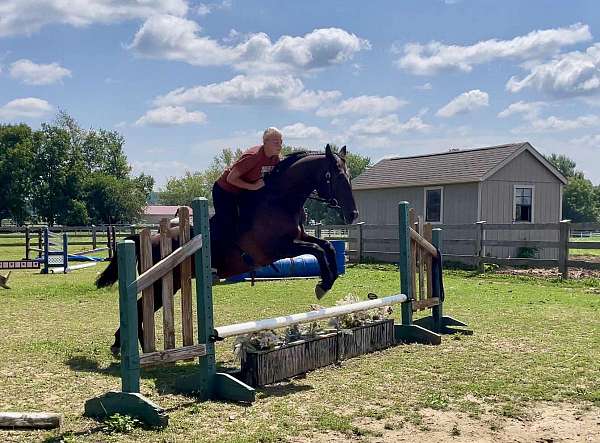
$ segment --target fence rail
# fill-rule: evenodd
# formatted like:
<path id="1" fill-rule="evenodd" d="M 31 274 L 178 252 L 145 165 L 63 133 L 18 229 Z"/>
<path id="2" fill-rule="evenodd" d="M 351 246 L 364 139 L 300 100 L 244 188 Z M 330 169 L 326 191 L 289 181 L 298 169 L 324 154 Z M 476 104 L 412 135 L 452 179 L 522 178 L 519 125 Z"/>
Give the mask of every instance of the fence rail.
<path id="1" fill-rule="evenodd" d="M 600 249 L 600 223 L 573 223 L 563 221 L 559 223 L 527 224 L 489 224 L 485 222 L 471 224 L 435 225 L 445 231 L 444 242 L 446 246 L 444 256 L 449 260 L 465 261 L 474 265 L 482 272 L 486 263 L 513 266 L 558 267 L 563 278 L 568 278 L 568 267 L 600 270 L 600 263 L 574 259 L 570 255 L 571 249 L 588 250 L 592 251 Z M 307 231 L 321 238 L 346 240 L 348 245 L 346 253 L 350 262 L 359 262 L 372 259 L 384 261 L 394 261 L 398 256 L 399 240 L 396 236 L 397 225 L 373 225 L 360 223 L 355 225 L 346 226 L 334 225 L 319 225 L 307 227 Z M 492 254 L 494 248 L 508 248 L 513 251 L 524 250 L 535 256 L 527 257 L 520 257 L 515 253 L 505 257 Z M 599 241 L 572 241 L 573 237 L 589 237 L 593 240 L 598 237 Z M 535 238 L 506 239 L 489 237 L 501 237 L 501 235 L 531 237 Z M 554 251 L 555 258 L 544 257 L 542 251 Z M 453 248 L 463 248 L 461 253 L 453 252 Z M 552 240 L 544 239 L 549 236 L 557 238 Z M 536 235 L 543 239 L 535 239 Z"/>
<path id="2" fill-rule="evenodd" d="M 482 271 L 486 263 L 505 265 L 547 267 L 558 267 L 563 277 L 568 278 L 568 267 L 599 270 L 600 263 L 574 259 L 570 255 L 570 249 L 594 251 L 600 249 L 600 223 L 572 223 L 564 221 L 559 223 L 527 224 L 489 224 L 485 222 L 470 224 L 435 225 L 446 232 L 444 240 L 447 259 L 470 262 Z M 306 232 L 320 238 L 347 241 L 346 254 L 350 262 L 359 262 L 374 258 L 383 261 L 396 261 L 399 252 L 398 225 L 379 225 L 359 223 L 354 225 L 313 225 L 305 227 Z M 35 251 L 33 245 L 39 243 L 39 237 L 44 226 L 10 227 L 0 227 L 0 247 L 24 247 L 28 250 Z M 57 232 L 68 232 L 71 245 L 96 247 L 99 243 L 107 243 L 107 226 L 98 226 L 72 226 L 68 227 L 56 226 L 51 229 Z M 506 257 L 494 256 L 490 251 L 495 248 L 526 249 L 539 252 L 551 249 L 558 258 L 534 257 L 515 257 L 516 253 Z M 149 224 L 143 225 L 108 225 L 115 228 L 115 237 L 122 238 L 133 233 L 139 233 L 143 228 L 158 229 L 158 225 Z M 541 236 L 555 236 L 556 240 L 536 239 L 512 239 L 490 238 L 503 233 L 507 235 L 517 235 L 521 232 Z M 596 241 L 573 241 L 572 238 L 589 238 Z M 455 252 L 454 248 L 462 248 L 462 252 Z M 23 242 L 4 241 L 23 239 Z"/>
<path id="3" fill-rule="evenodd" d="M 116 238 L 123 238 L 135 233 L 139 233 L 142 229 L 146 228 L 157 229 L 158 225 L 95 225 L 90 226 L 56 226 L 50 227 L 51 231 L 55 233 L 67 233 L 69 238 L 69 246 L 77 246 L 86 247 L 84 252 L 97 252 L 96 249 L 103 248 L 108 248 L 110 257 Z M 43 251 L 43 232 L 48 226 L 36 225 L 29 225 L 24 227 L 4 226 L 0 228 L 0 247 L 5 248 L 25 248 L 24 258 L 29 260 L 33 256 L 40 257 Z M 77 253 L 80 251 L 71 251 Z"/>

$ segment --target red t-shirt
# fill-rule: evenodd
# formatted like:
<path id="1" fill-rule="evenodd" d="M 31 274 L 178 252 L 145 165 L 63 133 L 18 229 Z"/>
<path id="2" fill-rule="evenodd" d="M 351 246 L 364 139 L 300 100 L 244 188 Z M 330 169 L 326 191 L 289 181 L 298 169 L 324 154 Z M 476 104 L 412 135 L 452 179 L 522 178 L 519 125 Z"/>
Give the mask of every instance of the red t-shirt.
<path id="1" fill-rule="evenodd" d="M 245 151 L 239 159 L 230 167 L 226 169 L 217 181 L 217 184 L 226 191 L 232 193 L 239 193 L 242 189 L 227 182 L 227 177 L 234 167 L 240 172 L 240 178 L 247 182 L 253 183 L 262 178 L 266 172 L 269 172 L 279 161 L 279 155 L 267 157 L 262 146 L 255 146 Z"/>

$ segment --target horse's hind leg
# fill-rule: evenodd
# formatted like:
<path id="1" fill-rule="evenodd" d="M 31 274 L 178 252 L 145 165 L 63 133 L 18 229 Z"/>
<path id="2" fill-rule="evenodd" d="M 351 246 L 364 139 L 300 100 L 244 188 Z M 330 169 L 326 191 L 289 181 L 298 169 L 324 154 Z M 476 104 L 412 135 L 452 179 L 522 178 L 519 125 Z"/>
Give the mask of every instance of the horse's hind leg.
<path id="1" fill-rule="evenodd" d="M 291 248 L 290 253 L 291 256 L 296 256 L 304 254 L 309 254 L 315 256 L 319 264 L 320 269 L 321 281 L 315 286 L 315 296 L 320 300 L 333 285 L 334 277 L 327 259 L 325 251 L 317 244 L 299 240 L 295 240 Z"/>

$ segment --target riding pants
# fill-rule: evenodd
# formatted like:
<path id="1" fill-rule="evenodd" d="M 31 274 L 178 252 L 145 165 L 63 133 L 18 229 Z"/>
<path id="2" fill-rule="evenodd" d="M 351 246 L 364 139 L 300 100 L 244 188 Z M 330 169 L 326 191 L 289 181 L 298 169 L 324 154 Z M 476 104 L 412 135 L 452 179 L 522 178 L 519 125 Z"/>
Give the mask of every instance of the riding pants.
<path id="1" fill-rule="evenodd" d="M 221 239 L 225 240 L 234 236 L 237 230 L 238 216 L 239 196 L 236 194 L 228 192 L 215 183 L 212 189 L 213 205 L 215 210 L 216 228 L 217 231 L 216 236 Z"/>

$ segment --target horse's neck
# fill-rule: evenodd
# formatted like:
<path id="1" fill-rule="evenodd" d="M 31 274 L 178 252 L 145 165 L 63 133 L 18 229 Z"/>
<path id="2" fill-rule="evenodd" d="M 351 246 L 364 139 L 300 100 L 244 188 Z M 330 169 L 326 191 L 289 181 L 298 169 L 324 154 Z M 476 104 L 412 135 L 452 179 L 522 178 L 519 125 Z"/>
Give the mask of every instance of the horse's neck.
<path id="1" fill-rule="evenodd" d="M 277 185 L 278 192 L 285 202 L 287 207 L 300 210 L 308 197 L 316 188 L 322 175 L 325 173 L 326 160 L 325 156 L 318 156 L 309 156 L 299 160 L 291 166 L 282 176 Z"/>

